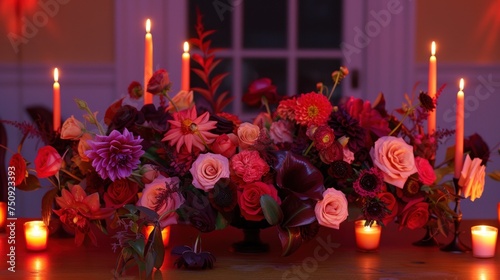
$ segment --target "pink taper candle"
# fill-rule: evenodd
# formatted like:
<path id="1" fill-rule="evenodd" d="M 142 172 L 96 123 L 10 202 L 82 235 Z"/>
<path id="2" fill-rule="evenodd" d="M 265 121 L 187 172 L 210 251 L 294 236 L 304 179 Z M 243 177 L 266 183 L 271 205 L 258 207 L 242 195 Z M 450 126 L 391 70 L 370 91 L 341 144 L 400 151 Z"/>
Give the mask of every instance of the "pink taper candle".
<path id="1" fill-rule="evenodd" d="M 429 61 L 428 86 L 428 95 L 434 99 L 436 95 L 437 87 L 437 62 L 435 54 L 436 52 L 436 45 L 434 40 L 431 45 L 431 56 Z M 428 119 L 428 134 L 431 135 L 436 131 L 436 113 L 437 107 L 431 112 L 429 112 Z"/>
<path id="2" fill-rule="evenodd" d="M 150 19 L 147 19 L 146 24 L 145 46 L 144 73 L 144 82 L 143 86 L 144 92 L 144 104 L 149 104 L 153 103 L 153 95 L 147 92 L 147 84 L 153 73 L 153 49 L 152 34 L 150 33 L 151 27 L 151 23 Z"/>
<path id="3" fill-rule="evenodd" d="M 190 61 L 189 46 L 188 42 L 184 42 L 184 52 L 182 55 L 181 86 L 181 90 L 185 91 L 189 91 L 190 89 Z"/>
<path id="4" fill-rule="evenodd" d="M 53 74 L 54 78 L 53 91 L 53 130 L 55 131 L 59 131 L 61 123 L 61 115 L 60 94 L 60 85 L 58 82 L 59 75 L 58 68 L 55 68 Z"/>
<path id="5" fill-rule="evenodd" d="M 464 138 L 464 91 L 463 93 L 464 85 L 464 79 L 460 79 L 460 90 L 457 94 L 456 119 L 456 133 L 455 156 L 455 165 L 454 178 L 460 178 L 460 174 L 462 169 L 463 163 Z"/>

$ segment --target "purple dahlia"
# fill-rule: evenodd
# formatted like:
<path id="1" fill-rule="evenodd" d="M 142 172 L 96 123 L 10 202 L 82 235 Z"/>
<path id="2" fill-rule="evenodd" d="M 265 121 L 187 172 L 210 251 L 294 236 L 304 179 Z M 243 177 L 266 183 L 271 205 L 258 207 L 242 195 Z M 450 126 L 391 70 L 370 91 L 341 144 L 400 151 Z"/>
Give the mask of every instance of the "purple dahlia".
<path id="1" fill-rule="evenodd" d="M 88 141 L 91 149 L 86 152 L 86 154 L 92 162 L 92 165 L 103 179 L 109 178 L 113 181 L 127 177 L 131 174 L 133 169 L 137 168 L 140 163 L 140 158 L 144 153 L 141 144 L 142 140 L 140 137 L 134 138 L 134 135 L 125 128 L 123 134 L 116 130 L 113 130 L 108 136 L 96 135 L 95 140 L 93 141 Z"/>

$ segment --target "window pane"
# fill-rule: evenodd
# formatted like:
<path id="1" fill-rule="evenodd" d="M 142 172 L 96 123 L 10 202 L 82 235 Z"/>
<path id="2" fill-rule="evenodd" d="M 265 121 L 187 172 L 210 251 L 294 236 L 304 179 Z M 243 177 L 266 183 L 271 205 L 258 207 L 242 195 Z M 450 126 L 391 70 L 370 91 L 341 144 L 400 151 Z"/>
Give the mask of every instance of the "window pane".
<path id="1" fill-rule="evenodd" d="M 217 0 L 216 2 L 204 0 L 189 0 L 189 16 L 188 29 L 189 38 L 193 38 L 197 37 L 196 29 L 195 28 L 197 20 L 197 10 L 199 9 L 203 17 L 202 22 L 206 30 L 214 30 L 217 31 L 208 38 L 212 41 L 212 47 L 225 48 L 231 48 L 232 46 L 231 32 L 232 28 L 232 0 Z"/>
<path id="2" fill-rule="evenodd" d="M 307 93 L 312 91 L 316 91 L 316 84 L 321 81 L 330 91 L 334 83 L 331 77 L 332 72 L 339 69 L 341 65 L 341 60 L 337 59 L 298 59 L 298 93 Z M 331 101 L 337 103 L 341 92 L 340 85 L 336 89 Z"/>
<path id="3" fill-rule="evenodd" d="M 271 79 L 273 84 L 277 86 L 277 90 L 278 94 L 282 95 L 286 95 L 286 72 L 287 64 L 286 59 L 256 59 L 251 58 L 243 60 L 242 92 L 246 93 L 250 84 L 255 80 L 261 78 L 267 78 Z M 254 112 L 261 111 L 261 108 L 254 109 L 245 105 L 243 106 L 244 112 Z M 235 102 L 239 102 L 239 100 L 235 100 Z"/>
<path id="4" fill-rule="evenodd" d="M 287 0 L 251 0 L 249 1 L 244 1 L 243 46 L 245 48 L 286 48 L 287 42 Z"/>
<path id="5" fill-rule="evenodd" d="M 225 91 L 229 91 L 229 96 L 233 96 L 231 88 L 232 88 L 232 79 L 231 75 L 232 71 L 232 59 L 222 58 L 221 63 L 212 71 L 211 77 L 224 73 L 230 73 L 222 82 L 217 91 L 216 96 L 220 94 Z M 190 76 L 190 86 L 193 88 L 199 87 L 203 88 L 207 88 L 206 84 L 202 81 L 194 71 L 191 71 Z M 209 104 L 204 97 L 195 91 L 194 90 L 195 105 L 203 107 L 210 108 Z M 233 107 L 233 103 L 237 100 L 231 102 L 228 106 L 224 108 L 224 111 L 232 112 Z M 190 64 L 191 68 L 201 68 L 198 64 L 192 60 Z"/>
<path id="6" fill-rule="evenodd" d="M 334 49 L 338 49 L 341 42 L 342 34 L 342 1 L 308 0 L 299 0 L 299 23 L 298 48 L 305 49 L 310 48 Z"/>

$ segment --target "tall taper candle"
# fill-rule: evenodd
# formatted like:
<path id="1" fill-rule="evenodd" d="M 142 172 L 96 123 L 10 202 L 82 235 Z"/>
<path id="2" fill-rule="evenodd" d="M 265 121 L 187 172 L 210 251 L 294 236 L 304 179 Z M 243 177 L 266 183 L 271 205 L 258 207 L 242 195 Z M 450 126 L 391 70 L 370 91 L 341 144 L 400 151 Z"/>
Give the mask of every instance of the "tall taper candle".
<path id="1" fill-rule="evenodd" d="M 434 99 L 435 99 L 437 88 L 437 60 L 435 55 L 436 51 L 436 45 L 434 40 L 431 45 L 431 56 L 429 62 L 428 85 L 428 95 Z M 429 112 L 428 119 L 428 134 L 431 135 L 436 131 L 436 113 L 437 107 L 431 112 Z"/>
<path id="2" fill-rule="evenodd" d="M 60 85 L 58 81 L 59 75 L 59 73 L 58 68 L 55 68 L 53 72 L 54 79 L 53 90 L 53 130 L 57 132 L 60 128 L 61 122 L 61 115 L 60 94 Z"/>
<path id="3" fill-rule="evenodd" d="M 150 19 L 147 19 L 146 24 L 145 46 L 144 71 L 144 82 L 143 86 L 144 94 L 144 104 L 149 104 L 153 103 L 153 95 L 147 92 L 147 84 L 153 73 L 153 49 L 152 34 L 150 33 L 151 29 L 151 23 Z"/>
<path id="4" fill-rule="evenodd" d="M 460 89 L 457 94 L 456 113 L 456 133 L 455 156 L 455 163 L 454 178 L 460 178 L 460 174 L 462 169 L 463 163 L 464 138 L 464 91 L 463 93 L 464 85 L 464 79 L 460 79 Z"/>
<path id="5" fill-rule="evenodd" d="M 181 90 L 185 91 L 189 91 L 190 89 L 190 61 L 189 46 L 188 42 L 184 42 L 184 52 L 182 55 L 182 61 Z"/>

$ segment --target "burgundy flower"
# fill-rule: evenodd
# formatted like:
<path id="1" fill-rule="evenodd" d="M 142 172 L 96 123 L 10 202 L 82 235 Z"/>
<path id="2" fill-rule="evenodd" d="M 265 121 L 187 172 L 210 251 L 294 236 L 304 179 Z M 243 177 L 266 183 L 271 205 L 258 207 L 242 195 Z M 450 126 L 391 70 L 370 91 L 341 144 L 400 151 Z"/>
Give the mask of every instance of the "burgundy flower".
<path id="1" fill-rule="evenodd" d="M 263 97 L 267 99 L 268 104 L 273 104 L 278 102 L 280 98 L 276 90 L 276 86 L 272 84 L 271 79 L 267 78 L 261 78 L 252 82 L 249 87 L 247 93 L 243 94 L 242 101 L 249 106 L 259 106 Z"/>
<path id="2" fill-rule="evenodd" d="M 469 153 L 471 159 L 478 158 L 482 159 L 482 165 L 486 165 L 487 161 L 489 160 L 490 154 L 490 150 L 487 144 L 482 138 L 479 134 L 475 133 L 466 138 L 464 144 L 464 153 L 470 152 Z"/>
<path id="3" fill-rule="evenodd" d="M 359 195 L 367 197 L 373 197 L 382 190 L 382 188 L 384 185 L 383 177 L 383 173 L 379 169 L 375 168 L 372 168 L 368 170 L 364 170 L 360 173 L 359 178 L 355 181 L 353 185 L 354 189 Z"/>
<path id="4" fill-rule="evenodd" d="M 209 193 L 209 200 L 212 206 L 219 211 L 224 212 L 229 212 L 234 209 L 237 204 L 237 186 L 227 178 L 223 178 L 218 181 L 214 187 Z"/>
<path id="5" fill-rule="evenodd" d="M 378 136 L 385 136 L 390 133 L 390 129 L 388 123 L 377 110 L 373 109 L 369 101 L 364 101 L 361 99 L 350 97 L 346 103 L 345 107 L 350 116 L 351 116 L 359 121 L 360 126 L 374 133 Z"/>
<path id="6" fill-rule="evenodd" d="M 366 220 L 371 221 L 376 221 L 380 223 L 384 220 L 390 212 L 391 211 L 387 209 L 387 204 L 378 198 L 371 198 L 363 205 L 362 210 L 364 216 Z"/>
<path id="7" fill-rule="evenodd" d="M 346 180 L 350 178 L 353 174 L 353 170 L 350 164 L 349 164 L 343 160 L 337 160 L 333 162 L 332 162 L 328 170 L 328 174 L 334 178 L 338 180 Z"/>
<path id="8" fill-rule="evenodd" d="M 313 139 L 315 147 L 319 150 L 323 150 L 326 149 L 331 146 L 335 139 L 335 137 L 333 129 L 326 125 L 323 125 L 316 128 L 313 135 Z"/>
<path id="9" fill-rule="evenodd" d="M 168 72 L 164 69 L 159 69 L 153 74 L 148 83 L 147 88 L 147 92 L 148 92 L 155 95 L 163 93 L 165 93 L 170 89 L 171 85 L 171 83 L 169 79 Z"/>
<path id="10" fill-rule="evenodd" d="M 433 111 L 435 108 L 436 107 L 435 100 L 426 93 L 421 91 L 419 94 L 419 97 L 420 105 L 424 110 L 429 111 Z"/>
<path id="11" fill-rule="evenodd" d="M 142 85 L 138 82 L 136 81 L 134 81 L 130 83 L 127 90 L 130 98 L 136 100 L 142 97 L 143 95 L 143 89 Z"/>
<path id="12" fill-rule="evenodd" d="M 109 136 L 96 135 L 95 140 L 93 141 L 87 141 L 91 148 L 86 154 L 92 162 L 92 165 L 103 179 L 109 178 L 113 181 L 119 178 L 127 178 L 135 168 L 137 168 L 140 162 L 140 158 L 144 153 L 140 144 L 143 140 L 139 137 L 135 138 L 134 135 L 125 128 L 123 134 L 115 130 L 111 132 Z"/>
<path id="13" fill-rule="evenodd" d="M 125 105 L 119 108 L 113 117 L 111 122 L 108 128 L 108 134 L 114 130 L 123 131 L 126 127 L 128 130 L 132 130 L 134 125 L 139 124 L 143 124 L 145 120 L 144 119 L 144 115 L 134 107 L 129 105 Z"/>
<path id="14" fill-rule="evenodd" d="M 345 110 L 339 108 L 338 110 L 334 110 L 329 119 L 328 124 L 334 131 L 336 137 L 339 138 L 344 136 L 349 137 L 348 148 L 355 153 L 360 149 L 365 147 L 365 129 L 360 126 L 358 121 L 350 116 Z"/>

